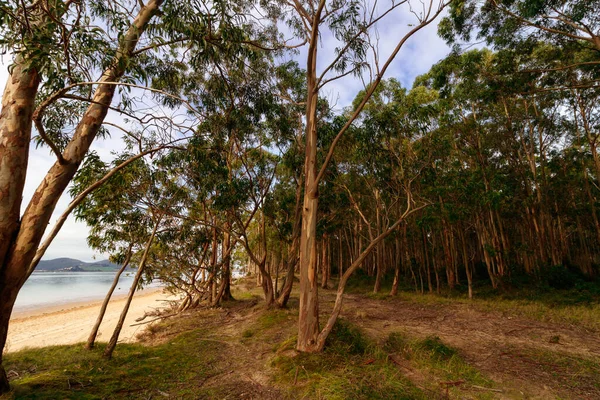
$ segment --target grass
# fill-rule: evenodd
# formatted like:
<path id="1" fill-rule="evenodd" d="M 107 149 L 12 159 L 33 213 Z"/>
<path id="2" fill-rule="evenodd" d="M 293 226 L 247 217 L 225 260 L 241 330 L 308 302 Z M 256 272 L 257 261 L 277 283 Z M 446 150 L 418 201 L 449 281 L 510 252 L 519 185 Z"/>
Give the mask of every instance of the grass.
<path id="1" fill-rule="evenodd" d="M 524 296 L 520 298 L 515 296 L 507 297 L 498 294 L 495 298 L 489 297 L 480 298 L 476 297 L 471 300 L 463 296 L 449 295 L 423 295 L 412 292 L 403 292 L 398 295 L 401 299 L 423 304 L 432 305 L 440 304 L 469 306 L 484 312 L 489 312 L 493 311 L 500 312 L 516 317 L 525 317 L 541 321 L 577 325 L 593 331 L 600 331 L 600 303 L 566 304 L 554 303 L 538 299 L 528 298 Z"/>
<path id="2" fill-rule="evenodd" d="M 245 344 L 249 343 L 249 340 L 255 341 L 266 341 L 273 342 L 273 336 L 277 336 L 281 333 L 279 327 L 288 326 L 294 323 L 297 316 L 297 311 L 293 310 L 269 309 L 260 313 L 248 328 L 244 329 L 241 334 L 241 343 Z"/>
<path id="3" fill-rule="evenodd" d="M 429 305 L 440 304 L 458 304 L 471 306 L 481 311 L 499 311 L 514 316 L 521 316 L 542 321 L 577 325 L 600 333 L 600 282 L 590 282 L 572 278 L 573 283 L 566 288 L 558 288 L 552 287 L 546 282 L 536 282 L 530 279 L 522 282 L 515 278 L 514 282 L 503 289 L 494 289 L 483 281 L 476 282 L 474 289 L 475 293 L 473 300 L 468 299 L 466 291 L 466 285 L 458 286 L 452 291 L 444 288 L 441 294 L 425 294 L 415 293 L 414 287 L 408 285 L 404 281 L 399 290 L 399 297 L 405 300 Z M 392 278 L 389 274 L 383 277 L 381 291 L 376 294 L 372 292 L 376 277 L 371 277 L 359 269 L 348 282 L 347 293 L 355 293 L 366 294 L 370 298 L 378 300 L 390 299 L 389 293 L 392 285 Z"/>
<path id="4" fill-rule="evenodd" d="M 494 383 L 465 361 L 455 349 L 443 343 L 439 337 L 431 336 L 421 339 L 409 338 L 406 334 L 399 332 L 392 332 L 385 342 L 384 349 L 390 353 L 390 357 L 400 357 L 406 362 L 407 368 L 414 370 L 416 374 L 421 376 L 420 382 L 431 391 L 442 389 L 446 390 L 455 397 L 460 398 L 464 395 L 463 389 L 474 386 L 479 387 L 492 387 Z M 478 393 L 476 398 L 490 398 L 490 393 Z"/>
<path id="5" fill-rule="evenodd" d="M 5 356 L 5 367 L 12 376 L 13 391 L 1 399 L 127 399 L 171 397 L 179 399 L 212 398 L 234 398 L 252 389 L 254 398 L 260 398 L 265 393 L 277 393 L 278 398 L 343 399 L 385 399 L 490 398 L 494 395 L 494 383 L 463 359 L 460 353 L 435 336 L 417 338 L 395 331 L 387 336 L 381 336 L 378 343 L 366 336 L 361 329 L 343 318 L 339 320 L 329 338 L 324 352 L 319 354 L 298 354 L 295 350 L 297 309 L 265 309 L 257 299 L 258 290 L 253 284 L 250 295 L 235 292 L 236 302 L 226 303 L 219 309 L 197 310 L 155 325 L 144 336 L 153 346 L 137 344 L 120 344 L 112 361 L 102 359 L 103 344 L 91 352 L 84 350 L 81 345 L 49 347 L 10 353 Z M 584 326 L 600 327 L 598 304 L 553 303 L 536 299 L 526 300 L 511 293 L 512 298 L 482 296 L 471 301 L 458 294 L 427 296 L 404 292 L 400 296 L 403 300 L 431 304 L 463 304 L 467 306 L 548 320 L 575 321 Z M 600 366 L 598 361 L 538 350 L 518 349 L 512 355 L 565 387 L 586 390 L 597 390 L 600 383 Z M 371 277 L 359 275 L 352 288 L 353 292 L 372 293 Z M 353 312 L 359 325 L 369 318 L 369 310 L 358 309 Z M 378 299 L 389 299 L 389 282 L 383 281 L 382 294 L 366 296 Z M 563 339 L 555 335 L 546 340 L 559 345 Z M 255 371 L 261 374 L 260 384 L 255 384 Z M 527 378 L 539 382 L 538 375 Z"/>
<path id="6" fill-rule="evenodd" d="M 379 347 L 365 337 L 360 330 L 344 319 L 340 319 L 329 337 L 324 353 L 318 354 L 299 354 L 287 355 L 285 350 L 291 350 L 296 338 L 287 339 L 279 350 L 280 355 L 274 358 L 272 362 L 275 372 L 275 381 L 288 388 L 289 393 L 301 398 L 322 399 L 425 399 L 429 397 L 410 382 L 396 366 L 387 359 L 387 354 Z"/>
<path id="7" fill-rule="evenodd" d="M 5 355 L 5 364 L 7 371 L 14 371 L 19 377 L 11 381 L 13 391 L 1 399 L 67 399 L 138 398 L 161 397 L 167 394 L 176 398 L 196 398 L 199 388 L 193 387 L 215 372 L 212 366 L 217 356 L 220 344 L 202 340 L 203 331 L 195 330 L 179 336 L 170 342 L 152 347 L 143 346 L 138 344 L 120 344 L 117 348 L 114 359 L 109 361 L 102 358 L 103 344 L 93 351 L 87 351 L 80 345 L 46 347 L 41 349 L 28 349 Z"/>
<path id="8" fill-rule="evenodd" d="M 593 359 L 578 357 L 537 349 L 529 349 L 521 353 L 517 353 L 516 356 L 523 358 L 524 362 L 536 364 L 539 371 L 553 378 L 563 386 L 584 391 L 593 391 L 597 392 L 600 388 L 600 361 L 597 359 Z"/>

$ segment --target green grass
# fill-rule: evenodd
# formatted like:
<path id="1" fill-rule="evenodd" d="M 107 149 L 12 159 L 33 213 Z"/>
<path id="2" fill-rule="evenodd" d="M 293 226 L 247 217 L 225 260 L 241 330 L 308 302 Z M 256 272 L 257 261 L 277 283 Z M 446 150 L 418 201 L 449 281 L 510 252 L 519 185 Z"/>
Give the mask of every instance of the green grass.
<path id="1" fill-rule="evenodd" d="M 11 381 L 13 391 L 1 399 L 99 399 L 108 398 L 115 399 L 161 397 L 167 394 L 175 398 L 196 398 L 200 390 L 196 386 L 209 376 L 215 373 L 213 366 L 221 344 L 202 340 L 203 331 L 197 330 L 186 333 L 163 345 L 148 347 L 136 344 L 121 344 L 117 347 L 113 361 L 102 358 L 103 344 L 93 351 L 87 351 L 80 345 L 47 347 L 40 349 L 29 349 L 7 354 L 4 359 L 7 371 L 15 371 L 19 377 Z"/>
<path id="2" fill-rule="evenodd" d="M 566 386 L 574 390 L 580 390 L 586 393 L 597 393 L 600 389 L 600 361 L 597 359 L 591 359 L 536 349 L 528 349 L 520 353 L 513 354 L 513 356 L 523 359 L 528 364 L 535 364 L 540 373 L 544 373 L 550 376 L 562 386 Z"/>
<path id="3" fill-rule="evenodd" d="M 451 291 L 444 287 L 441 294 L 425 294 L 415 293 L 414 288 L 403 281 L 399 289 L 399 297 L 405 300 L 429 305 L 442 304 L 459 304 L 472 306 L 483 312 L 494 311 L 500 311 L 515 316 L 521 316 L 543 321 L 578 325 L 591 330 L 600 332 L 600 282 L 589 282 L 578 279 L 574 280 L 572 285 L 565 289 L 551 287 L 547 282 L 537 282 L 530 278 L 527 282 L 516 281 L 502 289 L 494 289 L 484 282 L 476 282 L 474 289 L 475 294 L 472 300 L 468 299 L 465 282 Z M 371 277 L 359 270 L 348 282 L 348 293 L 366 294 L 370 298 L 380 300 L 390 299 L 389 293 L 391 289 L 392 278 L 389 274 L 383 277 L 381 291 L 377 294 L 372 293 L 375 277 Z"/>
<path id="4" fill-rule="evenodd" d="M 269 309 L 261 312 L 253 323 L 246 329 L 241 332 L 241 343 L 248 343 L 248 340 L 259 341 L 271 341 L 272 337 L 280 333 L 280 327 L 288 326 L 292 324 L 297 317 L 297 311 L 291 310 L 273 309 Z"/>
<path id="5" fill-rule="evenodd" d="M 429 397 L 411 383 L 394 364 L 390 363 L 385 352 L 367 339 L 358 329 L 345 320 L 340 319 L 329 337 L 325 351 L 320 354 L 296 354 L 292 356 L 282 354 L 273 359 L 272 365 L 276 371 L 275 380 L 288 389 L 289 393 L 301 398 L 322 399 L 425 399 Z M 295 342 L 295 338 L 289 338 L 279 350 L 280 353 L 286 349 L 290 350 Z"/>
<path id="6" fill-rule="evenodd" d="M 448 390 L 448 394 L 453 398 L 462 398 L 465 390 L 472 386 L 485 387 L 493 387 L 493 382 L 463 360 L 456 350 L 442 342 L 438 336 L 432 336 L 422 339 L 410 338 L 401 332 L 392 332 L 384 344 L 384 349 L 390 353 L 390 357 L 400 357 L 407 362 L 408 367 L 418 373 L 421 377 L 422 384 L 431 391 Z M 488 393 L 476 393 L 477 398 L 485 399 L 494 397 Z"/>
<path id="7" fill-rule="evenodd" d="M 477 297 L 471 300 L 462 296 L 448 295 L 444 296 L 438 295 L 423 295 L 412 292 L 403 292 L 398 295 L 402 299 L 422 304 L 433 305 L 441 304 L 450 305 L 460 305 L 473 307 L 477 310 L 484 312 L 497 311 L 516 317 L 525 317 L 541 321 L 577 325 L 587 329 L 600 332 L 600 303 L 591 303 L 576 304 L 552 302 L 532 298 L 511 296 L 507 297 L 500 295 L 481 298 Z M 552 294 L 553 298 L 560 294 Z"/>

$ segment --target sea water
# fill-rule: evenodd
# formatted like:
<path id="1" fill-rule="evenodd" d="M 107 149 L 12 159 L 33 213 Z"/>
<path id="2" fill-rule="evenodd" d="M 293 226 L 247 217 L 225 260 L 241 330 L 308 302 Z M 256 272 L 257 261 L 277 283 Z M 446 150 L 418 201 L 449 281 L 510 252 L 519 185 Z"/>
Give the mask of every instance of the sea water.
<path id="1" fill-rule="evenodd" d="M 14 307 L 14 312 L 31 311 L 43 307 L 90 301 L 103 299 L 113 282 L 116 272 L 34 272 L 23 286 L 19 294 Z M 126 294 L 132 284 L 135 271 L 122 274 L 113 295 Z M 148 287 L 160 285 L 158 283 L 151 283 Z"/>

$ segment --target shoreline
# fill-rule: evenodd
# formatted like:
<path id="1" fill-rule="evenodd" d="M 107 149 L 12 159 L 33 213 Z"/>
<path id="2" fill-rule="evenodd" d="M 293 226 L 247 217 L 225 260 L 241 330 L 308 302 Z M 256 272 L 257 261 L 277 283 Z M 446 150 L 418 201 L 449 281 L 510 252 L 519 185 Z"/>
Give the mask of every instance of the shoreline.
<path id="1" fill-rule="evenodd" d="M 11 322 L 16 321 L 14 322 L 25 320 L 29 318 L 56 314 L 58 313 L 74 311 L 80 309 L 96 307 L 100 307 L 105 297 L 83 300 L 77 300 L 40 306 L 29 306 L 13 311 L 11 315 Z M 163 287 L 149 287 L 136 292 L 133 299 L 149 295 L 163 290 Z M 113 302 L 125 299 L 128 295 L 126 292 L 112 295 L 110 302 Z"/>
<path id="2" fill-rule="evenodd" d="M 22 349 L 58 345 L 66 345 L 85 342 L 97 318 L 103 299 L 92 300 L 50 305 L 29 310 L 24 310 L 13 313 L 9 324 L 8 339 L 4 350 L 6 353 L 18 351 Z M 176 296 L 165 293 L 163 287 L 148 288 L 136 293 L 133 299 L 120 335 L 119 343 L 124 342 L 135 342 L 137 334 L 143 331 L 147 325 L 131 326 L 137 319 L 154 310 L 167 307 L 169 301 L 176 300 Z M 111 299 L 98 334 L 97 341 L 108 341 L 116 325 L 123 307 L 126 301 L 127 294 L 118 294 Z"/>

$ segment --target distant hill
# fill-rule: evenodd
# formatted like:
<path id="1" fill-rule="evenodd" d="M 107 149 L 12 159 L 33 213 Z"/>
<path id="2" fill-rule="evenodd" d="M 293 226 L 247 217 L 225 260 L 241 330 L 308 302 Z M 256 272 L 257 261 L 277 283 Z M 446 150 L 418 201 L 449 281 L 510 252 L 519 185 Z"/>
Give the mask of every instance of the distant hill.
<path id="1" fill-rule="evenodd" d="M 51 260 L 41 260 L 36 268 L 36 271 L 74 271 L 81 272 L 104 271 L 111 271 L 116 270 L 120 267 L 116 264 L 112 263 L 108 260 L 104 260 L 90 263 L 70 258 L 59 258 Z"/>

